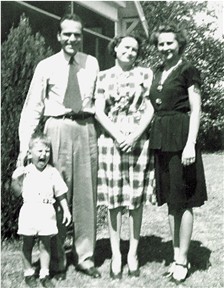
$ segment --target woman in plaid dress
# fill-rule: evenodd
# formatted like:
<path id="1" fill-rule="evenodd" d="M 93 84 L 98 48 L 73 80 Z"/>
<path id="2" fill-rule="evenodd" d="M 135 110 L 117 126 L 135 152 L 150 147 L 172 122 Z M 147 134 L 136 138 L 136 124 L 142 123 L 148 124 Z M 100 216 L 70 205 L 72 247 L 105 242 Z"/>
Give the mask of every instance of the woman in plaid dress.
<path id="1" fill-rule="evenodd" d="M 139 269 L 137 251 L 139 240 L 142 217 L 142 211 L 143 203 L 149 201 L 153 191 L 153 187 L 152 183 L 154 178 L 150 177 L 150 163 L 148 126 L 152 117 L 153 111 L 152 107 L 148 98 L 152 77 L 152 69 L 136 66 L 135 63 L 140 51 L 140 41 L 137 37 L 131 36 L 115 37 L 109 45 L 109 51 L 116 59 L 116 65 L 110 69 L 100 72 L 98 78 L 95 97 L 96 117 L 100 124 L 100 131 L 98 140 L 99 156 L 98 181 L 98 205 L 106 205 L 108 208 L 108 221 L 111 247 L 112 251 L 112 259 L 110 269 L 110 275 L 112 279 L 120 279 L 122 276 L 122 260 L 120 248 L 120 238 L 122 214 L 122 208 L 126 206 L 129 210 L 130 232 L 130 243 L 127 261 L 129 270 L 129 276 L 139 277 Z"/>

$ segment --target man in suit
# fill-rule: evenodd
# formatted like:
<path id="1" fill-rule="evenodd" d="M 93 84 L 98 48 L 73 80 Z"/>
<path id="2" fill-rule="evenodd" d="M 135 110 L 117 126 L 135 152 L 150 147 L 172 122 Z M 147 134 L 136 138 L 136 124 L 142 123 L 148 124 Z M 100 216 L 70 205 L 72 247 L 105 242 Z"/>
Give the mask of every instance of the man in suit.
<path id="1" fill-rule="evenodd" d="M 97 168 L 97 152 L 96 133 L 94 125 L 94 117 L 93 96 L 97 74 L 99 70 L 99 65 L 95 57 L 79 52 L 80 45 L 82 40 L 82 21 L 76 14 L 67 14 L 60 20 L 57 38 L 61 45 L 61 51 L 41 61 L 36 67 L 22 112 L 19 126 L 20 150 L 18 164 L 22 164 L 28 149 L 28 144 L 43 115 L 47 119 L 44 130 L 51 140 L 54 166 L 59 170 L 69 189 L 68 194 L 68 200 L 73 218 L 73 250 L 76 269 L 94 278 L 101 276 L 94 264 L 94 254 L 96 238 L 96 190 Z M 51 270 L 64 276 L 66 265 L 65 252 L 63 246 L 67 232 L 61 222 L 61 207 L 57 205 L 59 234 L 52 238 L 52 255 Z"/>

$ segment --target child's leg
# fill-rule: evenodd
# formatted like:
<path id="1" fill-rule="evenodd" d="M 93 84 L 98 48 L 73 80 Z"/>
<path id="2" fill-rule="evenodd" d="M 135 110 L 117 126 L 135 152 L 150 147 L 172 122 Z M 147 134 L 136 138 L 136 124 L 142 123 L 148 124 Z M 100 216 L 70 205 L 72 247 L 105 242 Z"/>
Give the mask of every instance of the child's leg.
<path id="1" fill-rule="evenodd" d="M 24 276 L 30 276 L 34 275 L 35 271 L 32 267 L 32 251 L 34 244 L 34 236 L 23 236 L 23 242 L 22 253 L 23 257 L 24 271 Z"/>
<path id="2" fill-rule="evenodd" d="M 50 243 L 51 239 L 50 236 L 40 236 L 39 251 L 40 249 L 40 263 L 41 267 L 40 274 L 40 278 L 43 278 L 49 275 L 50 256 Z"/>

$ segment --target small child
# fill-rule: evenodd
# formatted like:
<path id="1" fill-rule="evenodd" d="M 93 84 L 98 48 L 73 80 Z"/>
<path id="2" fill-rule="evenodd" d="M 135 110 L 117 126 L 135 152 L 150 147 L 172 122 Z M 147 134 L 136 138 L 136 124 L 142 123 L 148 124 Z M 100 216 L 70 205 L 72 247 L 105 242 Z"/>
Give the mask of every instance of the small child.
<path id="1" fill-rule="evenodd" d="M 12 188 L 17 196 L 22 195 L 23 199 L 23 204 L 20 211 L 18 225 L 18 234 L 23 236 L 23 248 L 22 248 L 24 267 L 24 275 L 26 284 L 31 287 L 36 287 L 35 271 L 32 266 L 32 250 L 34 246 L 34 241 L 36 234 L 39 238 L 40 262 L 41 267 L 39 276 L 41 284 L 45 287 L 55 287 L 49 277 L 50 249 L 51 236 L 56 235 L 58 232 L 56 221 L 56 213 L 53 205 L 55 201 L 54 196 L 59 201 L 63 211 L 63 222 L 67 227 L 71 220 L 71 216 L 66 199 L 67 187 L 58 171 L 48 163 L 50 158 L 51 148 L 49 139 L 44 134 L 35 134 L 31 139 L 29 146 L 29 158 L 32 162 L 24 167 L 25 166 L 18 167 L 14 172 L 12 176 Z"/>

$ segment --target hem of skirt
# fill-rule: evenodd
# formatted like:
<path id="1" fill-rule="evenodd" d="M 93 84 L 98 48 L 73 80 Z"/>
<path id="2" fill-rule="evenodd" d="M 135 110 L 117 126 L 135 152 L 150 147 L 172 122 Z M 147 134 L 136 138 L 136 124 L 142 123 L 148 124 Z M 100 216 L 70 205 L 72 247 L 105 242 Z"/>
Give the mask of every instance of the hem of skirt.
<path id="1" fill-rule="evenodd" d="M 119 208 L 126 208 L 130 210 L 133 210 L 139 208 L 140 206 L 145 204 L 149 202 L 147 201 L 148 202 L 143 201 L 145 202 L 139 203 L 139 204 L 135 206 L 127 204 L 113 205 L 108 205 L 108 203 L 97 203 L 97 207 L 100 206 L 104 206 L 108 208 L 109 210 Z"/>
<path id="2" fill-rule="evenodd" d="M 158 203 L 158 206 L 163 206 L 165 204 L 169 205 L 167 206 L 169 207 L 178 209 L 181 208 L 194 208 L 203 206 L 207 200 L 207 199 L 200 202 L 188 203 L 174 203 L 176 204 L 165 202 L 167 201 Z"/>
<path id="3" fill-rule="evenodd" d="M 46 236 L 53 237 L 57 235 L 59 233 L 57 232 L 50 234 L 49 233 L 45 234 L 41 233 L 42 234 L 36 233 L 38 234 L 34 234 L 19 232 L 18 230 L 17 234 L 21 236 L 34 236 L 32 237 L 38 236 L 36 237 L 41 236 Z"/>

